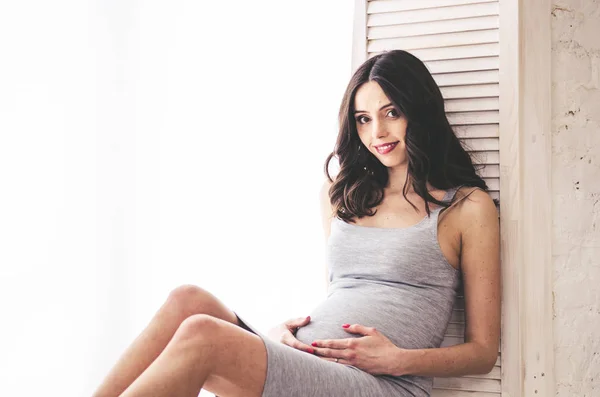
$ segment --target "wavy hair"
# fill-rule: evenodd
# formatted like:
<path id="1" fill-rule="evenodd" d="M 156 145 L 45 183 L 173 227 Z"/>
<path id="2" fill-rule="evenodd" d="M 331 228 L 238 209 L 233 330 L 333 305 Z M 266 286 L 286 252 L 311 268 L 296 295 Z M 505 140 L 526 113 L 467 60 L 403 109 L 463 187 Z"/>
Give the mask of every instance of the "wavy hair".
<path id="1" fill-rule="evenodd" d="M 348 223 L 354 217 L 373 216 L 376 212 L 371 209 L 380 204 L 384 197 L 384 189 L 389 179 L 388 170 L 362 143 L 359 138 L 354 117 L 354 103 L 356 92 L 361 85 L 370 81 L 377 82 L 392 104 L 403 114 L 407 121 L 405 142 L 407 152 L 408 176 L 403 188 L 403 195 L 412 206 L 418 209 L 406 196 L 410 182 L 415 192 L 425 201 L 426 213 L 430 215 L 429 202 L 445 207 L 451 203 L 437 200 L 427 191 L 427 181 L 435 188 L 444 190 L 460 186 L 473 186 L 488 191 L 486 183 L 477 173 L 471 158 L 455 134 L 446 117 L 443 98 L 439 88 L 423 62 L 413 55 L 403 50 L 394 50 L 379 54 L 367 60 L 356 70 L 347 87 L 339 111 L 339 131 L 334 151 L 327 156 L 324 169 L 326 176 L 332 183 L 328 193 L 335 214 Z M 334 155 L 338 158 L 340 169 L 334 182 L 329 173 L 329 164 Z"/>

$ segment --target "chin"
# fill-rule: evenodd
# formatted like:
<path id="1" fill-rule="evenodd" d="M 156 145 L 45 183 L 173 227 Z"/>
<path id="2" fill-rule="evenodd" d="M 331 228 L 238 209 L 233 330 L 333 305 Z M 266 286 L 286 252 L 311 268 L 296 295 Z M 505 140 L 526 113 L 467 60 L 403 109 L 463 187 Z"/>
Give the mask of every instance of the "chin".
<path id="1" fill-rule="evenodd" d="M 383 160 L 379 159 L 381 163 L 388 168 L 393 168 L 406 165 L 406 163 L 407 163 L 405 159 L 387 159 Z"/>

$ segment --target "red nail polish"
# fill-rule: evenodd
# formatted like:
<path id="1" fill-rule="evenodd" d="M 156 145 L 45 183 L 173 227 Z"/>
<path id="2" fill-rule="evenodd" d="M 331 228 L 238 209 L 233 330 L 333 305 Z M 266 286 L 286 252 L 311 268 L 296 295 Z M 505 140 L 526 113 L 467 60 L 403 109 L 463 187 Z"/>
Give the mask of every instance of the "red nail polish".
<path id="1" fill-rule="evenodd" d="M 309 353 L 314 354 L 314 349 L 310 348 L 308 350 Z"/>
<path id="2" fill-rule="evenodd" d="M 314 342 L 312 343 L 311 344 L 311 345 L 316 347 L 318 345 L 316 344 L 318 343 Z"/>
<path id="3" fill-rule="evenodd" d="M 345 328 L 349 328 L 350 326 L 350 324 L 343 324 L 342 327 Z"/>

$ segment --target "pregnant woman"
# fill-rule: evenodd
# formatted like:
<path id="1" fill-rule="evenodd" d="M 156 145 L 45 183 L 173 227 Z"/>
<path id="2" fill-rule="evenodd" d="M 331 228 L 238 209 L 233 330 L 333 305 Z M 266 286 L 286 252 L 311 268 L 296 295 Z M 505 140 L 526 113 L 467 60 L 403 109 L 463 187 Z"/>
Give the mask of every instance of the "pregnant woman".
<path id="1" fill-rule="evenodd" d="M 472 162 L 449 125 L 441 92 L 424 64 L 406 51 L 394 50 L 370 58 L 355 72 L 346 90 L 339 112 L 339 133 L 334 151 L 325 162 L 326 181 L 322 191 L 323 222 L 327 243 L 328 295 L 307 317 L 288 321 L 263 335 L 207 291 L 192 285 L 175 288 L 147 326 L 127 349 L 95 393 L 96 397 L 122 396 L 197 397 L 202 388 L 222 397 L 333 397 L 430 396 L 434 377 L 489 373 L 496 362 L 500 330 L 500 281 L 498 213 L 484 181 L 478 176 Z M 465 343 L 440 348 L 450 318 L 456 293 L 462 281 L 464 289 L 466 321 Z M 330 177 L 327 166 L 334 155 L 341 166 L 335 178 Z"/>

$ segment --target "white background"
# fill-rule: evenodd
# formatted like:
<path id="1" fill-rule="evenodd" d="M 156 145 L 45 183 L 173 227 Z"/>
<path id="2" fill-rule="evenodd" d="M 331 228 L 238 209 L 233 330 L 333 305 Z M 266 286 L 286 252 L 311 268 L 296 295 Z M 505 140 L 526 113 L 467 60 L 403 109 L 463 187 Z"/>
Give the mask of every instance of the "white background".
<path id="1" fill-rule="evenodd" d="M 89 396 L 126 347 L 144 327 L 172 288 L 188 282 L 204 287 L 262 331 L 289 318 L 307 315 L 325 296 L 324 241 L 320 223 L 318 193 L 323 180 L 323 161 L 336 142 L 338 109 L 350 74 L 352 4 L 348 0 L 259 1 L 36 1 L 0 2 L 0 396 Z"/>

